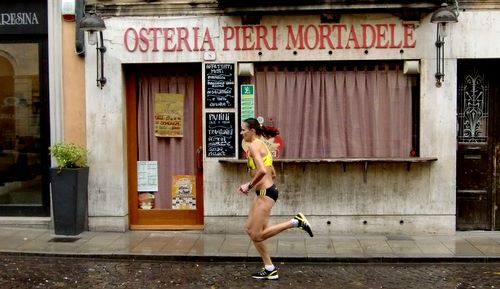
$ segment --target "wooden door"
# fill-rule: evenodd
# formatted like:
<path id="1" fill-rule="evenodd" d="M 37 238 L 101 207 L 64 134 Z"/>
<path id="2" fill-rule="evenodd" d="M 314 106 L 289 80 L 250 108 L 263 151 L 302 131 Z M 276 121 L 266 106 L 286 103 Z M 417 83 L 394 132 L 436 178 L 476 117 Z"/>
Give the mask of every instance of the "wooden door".
<path id="1" fill-rule="evenodd" d="M 160 65 L 132 65 L 125 67 L 127 91 L 127 140 L 130 229 L 203 229 L 203 198 L 202 147 L 201 64 L 162 64 Z"/>
<path id="2" fill-rule="evenodd" d="M 498 78 L 493 70 L 496 66 L 487 61 L 470 60 L 459 62 L 458 68 L 457 125 L 457 230 L 475 230 L 480 229 L 484 230 L 495 229 L 496 172 L 498 134 L 495 123 L 498 117 L 495 108 L 498 104 L 499 87 Z"/>

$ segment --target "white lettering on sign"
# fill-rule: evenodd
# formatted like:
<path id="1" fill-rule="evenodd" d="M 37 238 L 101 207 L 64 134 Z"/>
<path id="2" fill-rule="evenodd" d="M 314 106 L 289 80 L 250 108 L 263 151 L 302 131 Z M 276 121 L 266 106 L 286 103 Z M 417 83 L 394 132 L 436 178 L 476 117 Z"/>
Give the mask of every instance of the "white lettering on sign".
<path id="1" fill-rule="evenodd" d="M 16 13 L 1 13 L 0 16 L 0 25 L 35 25 L 39 24 L 38 18 L 36 14 L 37 13 L 29 12 L 20 12 Z"/>

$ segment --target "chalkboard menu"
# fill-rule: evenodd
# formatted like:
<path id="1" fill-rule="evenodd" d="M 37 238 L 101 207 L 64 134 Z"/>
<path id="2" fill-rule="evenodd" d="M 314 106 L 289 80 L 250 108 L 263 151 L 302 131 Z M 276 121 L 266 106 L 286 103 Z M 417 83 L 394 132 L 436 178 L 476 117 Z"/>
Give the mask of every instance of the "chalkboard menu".
<path id="1" fill-rule="evenodd" d="M 212 113 L 206 113 L 206 157 L 235 157 L 235 138 L 236 132 L 234 124 L 235 124 L 235 112 L 216 112 Z"/>
<path id="2" fill-rule="evenodd" d="M 205 83 L 206 87 L 205 94 L 205 108 L 234 108 L 234 94 L 235 88 L 234 76 L 235 78 L 234 69 L 234 64 L 210 63 L 205 65 L 205 70 L 206 76 Z"/>

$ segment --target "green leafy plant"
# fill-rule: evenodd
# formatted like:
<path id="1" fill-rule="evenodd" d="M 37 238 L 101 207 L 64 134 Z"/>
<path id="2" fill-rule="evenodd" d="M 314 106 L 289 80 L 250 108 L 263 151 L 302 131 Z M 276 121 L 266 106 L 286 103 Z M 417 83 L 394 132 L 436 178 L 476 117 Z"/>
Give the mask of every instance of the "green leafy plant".
<path id="1" fill-rule="evenodd" d="M 49 147 L 49 151 L 52 156 L 56 161 L 58 168 L 79 168 L 87 166 L 87 150 L 80 146 L 72 143 L 58 143 Z"/>

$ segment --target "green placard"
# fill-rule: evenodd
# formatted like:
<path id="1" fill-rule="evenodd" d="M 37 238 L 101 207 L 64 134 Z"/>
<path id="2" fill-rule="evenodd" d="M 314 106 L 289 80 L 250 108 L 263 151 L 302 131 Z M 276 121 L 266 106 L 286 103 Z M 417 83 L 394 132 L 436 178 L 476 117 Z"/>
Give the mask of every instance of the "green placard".
<path id="1" fill-rule="evenodd" d="M 254 97 L 255 99 L 254 90 L 254 85 L 252 84 L 243 84 L 245 85 L 241 85 L 241 121 L 245 120 L 245 119 L 254 117 Z"/>

